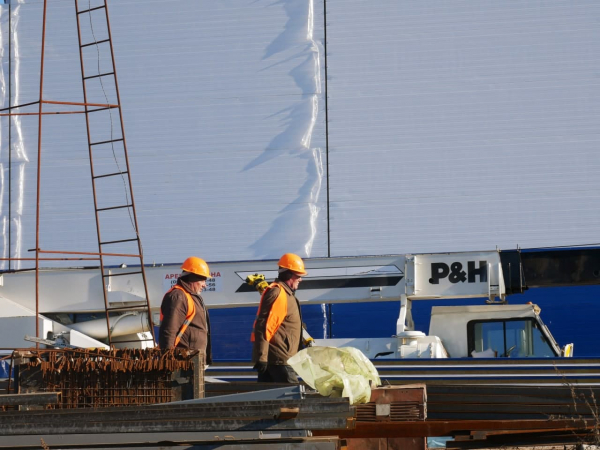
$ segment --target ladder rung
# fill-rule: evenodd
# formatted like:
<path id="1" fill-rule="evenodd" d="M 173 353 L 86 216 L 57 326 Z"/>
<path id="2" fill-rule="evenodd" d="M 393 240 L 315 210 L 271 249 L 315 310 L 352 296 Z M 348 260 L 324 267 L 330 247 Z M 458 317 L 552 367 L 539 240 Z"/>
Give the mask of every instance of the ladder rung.
<path id="1" fill-rule="evenodd" d="M 107 245 L 119 243 L 130 242 L 134 241 L 138 241 L 138 238 L 131 238 L 133 239 L 116 240 L 112 241 L 100 242 L 100 245 Z"/>
<path id="2" fill-rule="evenodd" d="M 81 45 L 80 47 L 82 48 L 90 46 L 104 43 L 109 42 L 110 42 L 110 39 L 104 39 L 104 40 L 93 42 L 86 44 Z"/>
<path id="3" fill-rule="evenodd" d="M 115 307 L 111 307 L 107 308 L 107 311 L 121 311 L 134 310 L 147 311 L 147 307 L 142 304 L 138 305 L 123 306 Z M 140 301 L 140 303 L 144 303 L 144 301 Z"/>
<path id="4" fill-rule="evenodd" d="M 102 77 L 112 75 L 114 75 L 114 72 L 107 72 L 109 73 L 104 73 L 96 75 L 84 77 L 82 78 L 85 80 Z"/>
<path id="5" fill-rule="evenodd" d="M 120 171 L 122 172 L 118 172 L 101 175 L 92 177 L 94 179 L 109 177 L 114 176 L 126 174 L 128 174 L 128 171 Z"/>
<path id="6" fill-rule="evenodd" d="M 88 144 L 91 146 L 104 144 L 108 143 L 112 143 L 116 142 L 123 141 L 123 138 L 118 139 L 104 141 L 101 141 Z"/>
<path id="7" fill-rule="evenodd" d="M 117 273 L 107 274 L 103 274 L 102 277 L 104 278 L 116 276 L 120 276 L 133 275 L 140 274 L 143 272 L 141 271 L 138 271 L 134 272 Z"/>
<path id="8" fill-rule="evenodd" d="M 116 106 L 106 107 L 90 110 L 86 111 L 86 113 L 90 113 L 102 111 L 110 109 L 114 109 L 119 107 L 117 104 Z"/>
<path id="9" fill-rule="evenodd" d="M 101 212 L 99 211 L 104 211 L 118 209 L 128 208 L 134 206 L 131 204 L 127 204 L 129 205 L 124 205 L 112 207 L 100 208 L 95 211 Z"/>
<path id="10" fill-rule="evenodd" d="M 100 6 L 88 9 L 87 10 L 77 11 L 77 14 L 82 14 L 87 13 L 104 8 L 107 6 L 103 5 L 101 6 Z"/>

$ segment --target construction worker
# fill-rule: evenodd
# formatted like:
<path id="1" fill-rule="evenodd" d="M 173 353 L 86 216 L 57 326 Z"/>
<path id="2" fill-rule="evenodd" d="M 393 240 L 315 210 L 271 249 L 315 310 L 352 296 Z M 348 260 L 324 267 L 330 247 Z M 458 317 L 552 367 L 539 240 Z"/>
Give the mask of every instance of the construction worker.
<path id="1" fill-rule="evenodd" d="M 258 372 L 258 382 L 298 383 L 297 375 L 287 363 L 288 359 L 293 356 L 301 349 L 302 327 L 302 318 L 300 305 L 295 293 L 302 279 L 306 274 L 304 263 L 300 257 L 291 253 L 285 253 L 278 262 L 279 270 L 278 276 L 262 294 L 251 338 L 253 342 L 253 353 L 252 360 L 254 367 Z"/>
<path id="2" fill-rule="evenodd" d="M 209 266 L 203 259 L 196 257 L 188 257 L 181 266 L 182 272 L 175 286 L 166 293 L 161 303 L 161 322 L 159 332 L 159 348 L 164 349 L 178 348 L 196 349 L 204 351 L 206 356 L 205 363 L 210 365 L 212 361 L 210 334 L 210 325 L 208 312 L 200 294 L 206 285 L 206 281 L 210 276 Z"/>

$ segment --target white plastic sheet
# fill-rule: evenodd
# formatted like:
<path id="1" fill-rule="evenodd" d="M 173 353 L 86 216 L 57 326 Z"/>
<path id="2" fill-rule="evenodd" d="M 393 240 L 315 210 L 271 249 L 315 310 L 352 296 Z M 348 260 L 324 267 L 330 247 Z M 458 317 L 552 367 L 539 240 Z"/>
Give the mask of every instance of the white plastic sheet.
<path id="1" fill-rule="evenodd" d="M 288 362 L 307 384 L 324 396 L 335 397 L 347 397 L 352 405 L 370 402 L 371 382 L 376 385 L 381 384 L 378 372 L 371 362 L 360 350 L 350 347 L 338 348 L 317 346 L 304 349 L 288 360 Z"/>

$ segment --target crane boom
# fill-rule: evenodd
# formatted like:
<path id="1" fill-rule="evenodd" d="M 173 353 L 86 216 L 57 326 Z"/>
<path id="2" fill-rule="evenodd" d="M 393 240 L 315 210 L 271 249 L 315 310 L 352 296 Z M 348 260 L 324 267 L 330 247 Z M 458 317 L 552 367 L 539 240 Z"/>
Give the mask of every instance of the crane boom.
<path id="1" fill-rule="evenodd" d="M 299 297 L 302 302 L 308 304 L 384 301 L 399 301 L 404 295 L 410 300 L 478 297 L 503 300 L 507 295 L 524 292 L 528 287 L 542 287 L 600 283 L 600 248 L 550 251 L 497 251 L 440 253 L 405 255 L 319 258 L 305 259 L 308 275 L 300 286 Z M 97 271 L 92 269 L 48 269 L 40 272 L 40 312 L 66 313 L 103 311 L 102 281 Z M 212 277 L 208 281 L 204 297 L 208 307 L 221 308 L 258 305 L 259 299 L 254 288 L 245 283 L 246 277 L 256 273 L 264 274 L 268 282 L 277 276 L 277 261 L 240 261 L 210 263 Z M 30 309 L 35 309 L 35 272 L 20 272 L 0 274 L 0 295 Z M 107 278 L 109 301 L 112 305 L 133 305 L 144 299 L 143 285 L 132 278 L 120 275 L 132 269 L 125 267 L 115 267 L 108 270 L 111 276 Z M 176 281 L 180 273 L 179 264 L 149 265 L 146 270 L 150 303 L 154 312 L 158 310 L 164 294 Z"/>

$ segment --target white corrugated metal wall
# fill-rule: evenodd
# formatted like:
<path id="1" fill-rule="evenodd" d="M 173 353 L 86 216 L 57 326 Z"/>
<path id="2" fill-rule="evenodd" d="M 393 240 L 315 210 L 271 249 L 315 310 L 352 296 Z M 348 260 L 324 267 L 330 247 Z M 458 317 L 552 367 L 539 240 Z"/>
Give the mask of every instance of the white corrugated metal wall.
<path id="1" fill-rule="evenodd" d="M 291 0 L 283 2 L 236 0 L 213 2 L 119 0 L 109 7 L 138 217 L 146 262 L 177 262 L 194 253 L 211 261 L 276 258 L 286 250 L 312 257 L 395 253 L 570 245 L 594 243 L 600 219 L 598 165 L 599 132 L 600 4 L 594 1 L 503 2 L 360 0 Z M 43 118 L 42 248 L 84 251 L 96 251 L 84 118 L 60 116 Z M 25 256 L 35 245 L 35 187 L 38 118 L 13 119 L 10 130 L 11 168 L 9 177 L 9 121 L 3 116 L 0 129 L 2 256 Z M 14 1 L 10 7 L 0 6 L 1 106 L 8 106 L 10 88 L 13 105 L 36 100 L 39 90 L 39 53 L 42 0 Z M 73 5 L 71 0 L 49 2 L 45 99 L 82 101 Z M 86 68 L 99 64 L 93 52 L 86 60 Z M 109 194 L 118 197 L 122 192 L 114 185 Z M 110 153 L 99 161 L 112 164 Z"/>
<path id="2" fill-rule="evenodd" d="M 600 3 L 593 1 L 574 2 L 552 1 L 497 2 L 443 1 L 405 1 L 327 0 L 329 141 L 332 254 L 364 254 L 457 251 L 504 248 L 571 245 L 597 242 L 600 222 L 598 171 L 600 167 L 598 121 L 600 117 L 600 26 Z"/>

